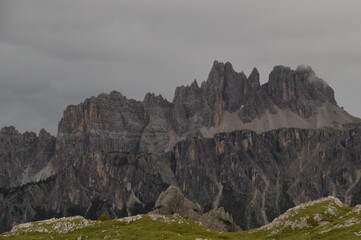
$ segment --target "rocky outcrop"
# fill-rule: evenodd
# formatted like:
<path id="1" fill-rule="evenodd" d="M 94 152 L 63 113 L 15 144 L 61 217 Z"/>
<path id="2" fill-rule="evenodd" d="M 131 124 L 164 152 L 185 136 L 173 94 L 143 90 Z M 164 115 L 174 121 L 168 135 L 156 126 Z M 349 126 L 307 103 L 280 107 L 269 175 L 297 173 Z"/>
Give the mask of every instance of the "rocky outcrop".
<path id="1" fill-rule="evenodd" d="M 158 198 L 155 204 L 154 210 L 150 213 L 166 215 L 170 215 L 176 213 L 182 216 L 183 218 L 192 220 L 193 221 L 197 221 L 201 214 L 201 209 L 199 205 L 197 205 L 186 198 L 178 188 L 174 186 L 169 186 L 167 190 L 161 193 Z"/>
<path id="2" fill-rule="evenodd" d="M 204 214 L 201 207 L 187 199 L 178 188 L 174 186 L 170 186 L 167 190 L 161 193 L 157 200 L 155 204 L 154 210 L 149 213 L 152 214 L 170 215 L 175 213 L 178 214 L 184 218 L 193 221 L 198 221 L 204 226 L 208 228 L 223 232 L 230 231 L 237 231 L 241 230 L 240 227 L 235 224 L 231 215 L 225 212 L 223 208 L 212 209 Z"/>
<path id="3" fill-rule="evenodd" d="M 236 224 L 234 222 L 232 215 L 228 213 L 226 213 L 223 207 L 213 209 L 206 213 L 202 214 L 198 221 L 204 226 L 208 228 L 216 230 L 222 232 L 235 232 L 243 230 Z"/>

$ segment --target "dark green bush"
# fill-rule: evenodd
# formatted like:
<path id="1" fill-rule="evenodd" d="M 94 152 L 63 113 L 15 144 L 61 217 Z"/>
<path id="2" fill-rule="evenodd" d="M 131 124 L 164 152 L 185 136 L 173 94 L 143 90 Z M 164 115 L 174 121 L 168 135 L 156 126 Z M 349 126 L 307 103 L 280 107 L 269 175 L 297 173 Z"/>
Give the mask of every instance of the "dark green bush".
<path id="1" fill-rule="evenodd" d="M 109 220 L 109 217 L 107 215 L 104 214 L 100 215 L 100 216 L 98 220 L 101 221 L 105 221 Z"/>

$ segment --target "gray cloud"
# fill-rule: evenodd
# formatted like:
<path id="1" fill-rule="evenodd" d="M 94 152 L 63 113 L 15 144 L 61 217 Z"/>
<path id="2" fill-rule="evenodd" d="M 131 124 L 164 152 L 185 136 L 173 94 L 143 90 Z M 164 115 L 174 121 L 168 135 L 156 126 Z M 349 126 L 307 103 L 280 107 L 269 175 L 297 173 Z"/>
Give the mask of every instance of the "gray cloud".
<path id="1" fill-rule="evenodd" d="M 359 92 L 361 81 L 357 80 L 361 73 L 361 31 L 359 27 L 361 4 L 358 0 L 338 1 L 334 0 L 300 1 L 279 0 L 241 1 L 232 0 L 224 1 L 203 0 L 191 1 L 156 0 L 150 1 L 79 0 L 67 1 L 38 0 L 1 0 L 0 8 L 0 126 L 14 125 L 21 131 L 29 130 L 38 131 L 43 127 L 55 134 L 58 122 L 66 105 L 76 104 L 93 95 L 118 90 L 128 97 L 142 100 L 147 91 L 161 94 L 171 100 L 176 86 L 190 84 L 195 77 L 201 82 L 206 79 L 213 60 L 230 61 L 237 70 L 249 74 L 254 66 L 260 70 L 262 81 L 266 81 L 273 66 L 281 64 L 295 68 L 301 64 L 310 65 L 319 77 L 325 80 L 334 88 L 339 104 L 355 116 L 361 116 L 361 111 L 357 106 L 361 99 Z"/>

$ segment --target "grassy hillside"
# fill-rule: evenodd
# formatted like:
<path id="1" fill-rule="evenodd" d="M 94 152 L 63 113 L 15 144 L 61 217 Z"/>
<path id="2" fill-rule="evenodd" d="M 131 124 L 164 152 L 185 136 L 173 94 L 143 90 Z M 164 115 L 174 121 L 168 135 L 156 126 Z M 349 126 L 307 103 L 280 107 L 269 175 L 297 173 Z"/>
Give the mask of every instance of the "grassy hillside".
<path id="1" fill-rule="evenodd" d="M 11 232 L 0 235 L 0 239 L 78 239 L 140 239 L 186 239 L 193 240 L 210 239 L 214 240 L 219 239 L 317 239 L 361 239 L 361 206 L 357 206 L 353 208 L 345 206 L 336 198 L 330 197 L 302 204 L 289 210 L 269 224 L 260 228 L 242 232 L 232 233 L 222 233 L 207 229 L 202 226 L 198 223 L 188 221 L 177 215 L 168 216 L 158 215 L 140 215 L 120 219 L 104 221 L 90 221 L 80 217 L 74 217 L 48 220 L 23 224 L 14 227 Z"/>

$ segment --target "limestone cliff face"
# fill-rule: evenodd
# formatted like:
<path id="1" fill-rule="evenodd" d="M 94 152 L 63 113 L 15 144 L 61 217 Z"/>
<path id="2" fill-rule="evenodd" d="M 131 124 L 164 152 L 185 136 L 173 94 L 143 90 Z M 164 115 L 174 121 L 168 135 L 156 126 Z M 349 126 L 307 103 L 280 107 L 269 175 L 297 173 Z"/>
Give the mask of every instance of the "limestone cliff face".
<path id="1" fill-rule="evenodd" d="M 61 169 L 75 162 L 85 154 L 92 152 L 108 152 L 112 150 L 138 152 L 140 140 L 147 121 L 147 117 L 144 111 L 143 103 L 133 100 L 129 100 L 116 91 L 109 94 L 102 94 L 97 97 L 93 97 L 76 106 L 68 106 L 64 113 L 63 117 L 59 124 L 56 145 L 56 153 L 58 161 L 57 170 Z"/>
<path id="2" fill-rule="evenodd" d="M 149 212 L 152 208 L 159 194 L 175 181 L 172 172 L 164 158 L 148 154 L 110 151 L 106 153 L 97 153 L 85 154 L 73 165 L 65 168 L 56 174 L 44 180 L 34 183 L 30 183 L 10 189 L 0 189 L 0 227 L 1 231 L 7 230 L 17 224 L 26 221 L 40 219 L 45 219 L 54 217 L 81 215 L 96 220 L 101 214 L 105 214 L 112 218 Z"/>
<path id="3" fill-rule="evenodd" d="M 63 170 L 49 179 L 36 183 L 32 183 L 0 193 L 1 230 L 9 229 L 13 225 L 21 222 L 57 216 L 81 215 L 91 218 L 96 218 L 103 213 L 115 217 L 147 212 L 153 208 L 160 193 L 170 185 L 177 186 L 188 199 L 199 205 L 202 211 L 221 208 L 231 215 L 237 225 L 244 229 L 260 226 L 271 221 L 289 208 L 303 202 L 331 195 L 335 196 L 352 205 L 361 203 L 361 131 L 359 127 L 351 130 L 323 130 L 281 129 L 258 134 L 248 130 L 217 134 L 214 138 L 190 137 L 176 144 L 172 150 L 166 153 L 151 154 L 110 151 L 106 153 L 87 153 L 75 164 Z"/>
<path id="4" fill-rule="evenodd" d="M 181 189 L 189 199 L 198 203 L 203 206 L 224 207 L 225 211 L 231 213 L 237 224 L 246 229 L 267 223 L 290 207 L 314 199 L 330 195 L 338 197 L 348 204 L 355 204 L 360 202 L 359 194 L 360 189 L 361 150 L 360 146 L 361 134 L 360 128 L 347 131 L 332 131 L 288 129 L 281 129 L 263 133 L 259 135 L 250 131 L 240 131 L 218 134 L 212 139 L 191 138 L 176 144 L 171 154 L 171 166 Z"/>
<path id="5" fill-rule="evenodd" d="M 330 195 L 337 196 L 349 204 L 361 203 L 360 129 L 356 119 L 337 106 L 332 89 L 314 74 L 310 68 L 300 67 L 295 70 L 281 66 L 275 67 L 267 83 L 260 85 L 258 72 L 255 68 L 248 77 L 243 73 L 234 71 L 231 63 L 214 63 L 207 80 L 199 85 L 196 80 L 190 85 L 177 88 L 172 102 L 153 94 L 147 94 L 143 101 L 132 100 L 115 91 L 87 99 L 82 103 L 67 107 L 60 122 L 56 139 L 42 129 L 38 137 L 33 133 L 20 134 L 12 127 L 2 129 L 0 133 L 0 231 L 6 230 L 18 223 L 57 216 L 81 215 L 95 219 L 102 213 L 117 217 L 148 211 L 152 209 L 160 193 L 170 185 L 177 186 L 185 196 L 206 211 L 222 208 L 233 216 L 236 223 L 243 229 L 259 226 L 269 221 L 290 207 L 308 200 Z"/>
<path id="6" fill-rule="evenodd" d="M 140 140 L 140 150 L 143 151 L 155 152 L 170 148 L 172 143 L 179 140 L 173 129 L 169 120 L 170 112 L 173 105 L 161 96 L 157 96 L 148 93 L 145 97 L 143 102 L 147 121 L 143 131 L 142 136 Z"/>
<path id="7" fill-rule="evenodd" d="M 40 132 L 38 136 L 32 132 L 25 132 L 24 134 L 20 134 L 14 127 L 5 127 L 0 130 L 0 188 L 5 189 L 33 181 L 37 181 L 42 178 L 47 178 L 53 173 L 51 160 L 54 156 L 55 137 L 52 136 L 43 129 Z"/>

